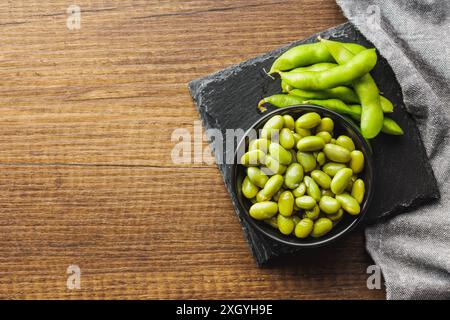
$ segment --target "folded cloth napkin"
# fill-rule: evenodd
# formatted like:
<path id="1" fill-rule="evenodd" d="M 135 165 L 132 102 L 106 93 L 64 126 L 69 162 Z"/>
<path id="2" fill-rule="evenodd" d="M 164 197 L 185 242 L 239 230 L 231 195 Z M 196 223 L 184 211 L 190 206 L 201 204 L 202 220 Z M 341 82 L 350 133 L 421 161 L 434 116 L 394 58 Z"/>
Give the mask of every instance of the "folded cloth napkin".
<path id="1" fill-rule="evenodd" d="M 402 88 L 406 107 L 416 120 L 440 189 L 441 197 L 439 202 L 426 206 L 405 215 L 401 215 L 366 229 L 366 246 L 377 265 L 381 268 L 385 281 L 388 299 L 450 299 L 450 37 L 450 2 L 446 0 L 337 0 L 345 15 L 378 49 L 391 65 Z"/>

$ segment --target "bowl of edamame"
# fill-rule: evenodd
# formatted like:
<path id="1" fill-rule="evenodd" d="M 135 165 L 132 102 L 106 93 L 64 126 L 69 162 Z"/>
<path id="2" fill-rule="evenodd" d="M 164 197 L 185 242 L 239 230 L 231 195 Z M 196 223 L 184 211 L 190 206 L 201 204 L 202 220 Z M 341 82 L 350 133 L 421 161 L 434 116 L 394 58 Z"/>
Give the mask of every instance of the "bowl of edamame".
<path id="1" fill-rule="evenodd" d="M 281 243 L 299 247 L 315 247 L 329 243 L 350 232 L 363 218 L 370 205 L 373 192 L 373 167 L 370 146 L 351 120 L 333 111 L 319 106 L 303 104 L 275 110 L 263 116 L 248 130 L 238 145 L 232 169 L 232 186 L 245 220 L 260 232 Z"/>

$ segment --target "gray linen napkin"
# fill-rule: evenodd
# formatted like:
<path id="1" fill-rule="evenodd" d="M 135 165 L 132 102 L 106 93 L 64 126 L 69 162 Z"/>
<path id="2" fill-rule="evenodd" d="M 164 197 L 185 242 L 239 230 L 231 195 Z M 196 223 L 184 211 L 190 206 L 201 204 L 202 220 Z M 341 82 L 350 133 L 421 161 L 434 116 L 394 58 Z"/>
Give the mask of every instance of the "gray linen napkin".
<path id="1" fill-rule="evenodd" d="M 384 275 L 388 299 L 450 299 L 450 0 L 337 0 L 345 15 L 378 49 L 391 65 L 402 88 L 406 107 L 416 120 L 440 188 L 441 198 L 439 202 L 426 206 L 407 214 L 397 216 L 385 222 L 366 229 L 366 243 L 367 249 Z M 405 155 L 405 164 L 409 156 Z"/>

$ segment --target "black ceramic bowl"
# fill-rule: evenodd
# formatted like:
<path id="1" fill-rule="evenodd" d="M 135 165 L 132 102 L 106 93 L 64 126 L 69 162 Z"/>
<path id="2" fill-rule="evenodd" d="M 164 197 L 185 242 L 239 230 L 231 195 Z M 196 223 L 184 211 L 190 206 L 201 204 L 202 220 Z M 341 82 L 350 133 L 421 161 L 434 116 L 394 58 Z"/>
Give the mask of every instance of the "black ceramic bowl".
<path id="1" fill-rule="evenodd" d="M 249 210 L 251 203 L 248 199 L 243 196 L 241 188 L 242 182 L 245 177 L 246 173 L 245 167 L 239 163 L 238 152 L 236 152 L 232 169 L 232 188 L 238 200 L 238 204 L 245 213 L 243 217 L 250 225 L 263 234 L 280 243 L 298 247 L 316 247 L 330 243 L 352 230 L 363 218 L 369 207 L 373 194 L 373 167 L 370 147 L 360 133 L 355 124 L 337 113 L 321 107 L 310 105 L 299 105 L 275 110 L 267 114 L 254 123 L 244 136 L 244 138 L 240 141 L 236 150 L 247 150 L 249 141 L 249 133 L 252 129 L 258 132 L 271 117 L 275 115 L 284 115 L 288 114 L 292 116 L 296 119 L 305 113 L 314 111 L 318 113 L 323 117 L 330 117 L 335 122 L 334 137 L 344 134 L 352 138 L 357 149 L 363 152 L 365 159 L 365 166 L 364 171 L 358 175 L 364 180 L 366 189 L 365 197 L 361 207 L 361 213 L 357 216 L 352 216 L 345 212 L 343 219 L 327 234 L 319 238 L 315 238 L 309 237 L 305 239 L 301 239 L 297 238 L 293 235 L 286 236 L 282 234 L 276 229 L 262 221 L 258 221 L 252 218 L 249 214 Z"/>

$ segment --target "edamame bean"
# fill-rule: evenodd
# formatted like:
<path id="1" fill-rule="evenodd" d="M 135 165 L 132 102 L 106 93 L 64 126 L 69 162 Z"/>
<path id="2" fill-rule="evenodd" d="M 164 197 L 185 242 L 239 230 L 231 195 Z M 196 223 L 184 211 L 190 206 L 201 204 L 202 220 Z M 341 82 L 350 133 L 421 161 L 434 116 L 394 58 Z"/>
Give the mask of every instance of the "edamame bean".
<path id="1" fill-rule="evenodd" d="M 266 139 L 255 139 L 250 142 L 249 145 L 248 151 L 259 150 L 267 154 L 268 153 L 270 142 L 271 144 L 270 140 Z"/>
<path id="2" fill-rule="evenodd" d="M 264 222 L 268 224 L 273 227 L 273 228 L 278 229 L 277 217 L 275 216 L 269 219 L 264 220 Z"/>
<path id="3" fill-rule="evenodd" d="M 311 131 L 308 129 L 304 129 L 297 126 L 297 121 L 296 123 L 295 132 L 301 137 L 299 138 L 307 137 L 305 136 L 309 136 L 311 135 Z"/>
<path id="4" fill-rule="evenodd" d="M 292 219 L 295 225 L 295 226 L 300 222 L 301 218 L 299 216 L 295 215 L 291 217 L 293 218 Z"/>
<path id="5" fill-rule="evenodd" d="M 360 204 L 362 203 L 364 198 L 365 192 L 365 185 L 363 180 L 361 179 L 357 179 L 353 184 L 351 194 L 352 197 Z"/>
<path id="6" fill-rule="evenodd" d="M 311 219 L 307 218 L 304 218 L 300 220 L 300 222 L 296 225 L 295 230 L 295 236 L 299 238 L 305 238 L 309 236 L 313 229 L 314 223 Z"/>
<path id="7" fill-rule="evenodd" d="M 328 196 L 324 196 L 320 199 L 319 206 L 320 208 L 324 213 L 329 214 L 334 214 L 338 212 L 338 211 L 341 207 L 340 203 L 334 198 Z"/>
<path id="8" fill-rule="evenodd" d="M 322 152 L 319 152 L 316 158 L 316 160 L 319 166 L 321 166 L 325 164 L 326 160 L 325 154 L 321 151 Z"/>
<path id="9" fill-rule="evenodd" d="M 256 202 L 261 202 L 268 201 L 272 198 L 268 196 L 262 191 L 264 190 L 261 190 L 257 193 L 256 198 Z"/>
<path id="10" fill-rule="evenodd" d="M 334 144 L 326 144 L 323 149 L 324 154 L 325 153 L 326 157 L 332 161 L 340 163 L 346 163 L 350 161 L 351 159 L 350 153 L 348 150 L 341 146 Z"/>
<path id="11" fill-rule="evenodd" d="M 307 192 L 308 195 L 310 196 L 317 202 L 320 200 L 321 196 L 321 192 L 319 187 L 315 181 L 311 177 L 307 176 L 304 177 L 304 182 L 306 186 Z"/>
<path id="12" fill-rule="evenodd" d="M 283 115 L 284 125 L 284 127 L 290 130 L 294 130 L 295 128 L 295 122 L 292 116 L 290 115 Z"/>
<path id="13" fill-rule="evenodd" d="M 312 209 L 316 205 L 316 201 L 310 196 L 305 195 L 295 199 L 295 204 L 301 209 L 308 210 Z"/>
<path id="14" fill-rule="evenodd" d="M 256 167 L 248 167 L 247 170 L 247 175 L 251 182 L 258 187 L 263 188 L 266 183 L 268 179 L 267 175 L 265 175 L 263 171 Z"/>
<path id="15" fill-rule="evenodd" d="M 258 166 L 265 163 L 264 162 L 266 157 L 265 153 L 260 150 L 253 150 L 246 153 L 242 156 L 240 161 L 242 165 L 247 166 Z"/>
<path id="16" fill-rule="evenodd" d="M 322 193 L 322 197 L 324 196 L 335 197 L 335 194 L 328 189 L 324 189 L 320 192 Z"/>
<path id="17" fill-rule="evenodd" d="M 272 133 L 274 133 L 278 134 L 281 129 L 282 129 L 284 125 L 284 121 L 283 117 L 279 115 L 275 115 L 275 116 L 269 119 L 263 127 L 261 131 L 261 138 L 267 139 L 271 139 Z"/>
<path id="18" fill-rule="evenodd" d="M 295 224 L 292 218 L 283 216 L 284 215 L 279 214 L 277 217 L 277 221 L 278 227 L 279 230 L 282 234 L 287 235 L 291 234 L 294 230 L 295 226 Z"/>
<path id="19" fill-rule="evenodd" d="M 336 144 L 345 148 L 349 151 L 352 152 L 354 149 L 355 151 L 355 145 L 353 141 L 350 137 L 344 135 L 340 135 L 336 140 Z"/>
<path id="20" fill-rule="evenodd" d="M 275 159 L 271 156 L 269 155 L 267 155 L 265 159 L 265 165 L 269 172 L 273 174 L 283 174 L 286 170 L 286 166 L 285 166 L 281 164 Z"/>
<path id="21" fill-rule="evenodd" d="M 304 175 L 303 168 L 300 164 L 296 163 L 293 163 L 287 168 L 285 176 L 285 182 L 286 186 L 290 189 L 294 189 L 298 187 L 303 179 Z"/>
<path id="22" fill-rule="evenodd" d="M 346 168 L 346 165 L 342 163 L 339 163 L 329 162 L 325 164 L 324 164 L 322 168 L 322 172 L 323 171 L 328 175 L 331 177 L 334 177 L 338 171 L 344 168 Z"/>
<path id="23" fill-rule="evenodd" d="M 276 215 L 278 211 L 278 206 L 276 202 L 268 201 L 263 201 L 265 202 L 260 202 L 253 204 L 250 208 L 249 213 L 251 217 L 257 220 L 264 220 L 269 219 Z"/>
<path id="24" fill-rule="evenodd" d="M 306 186 L 302 181 L 302 184 L 301 182 L 297 188 L 293 190 L 293 195 L 297 198 L 302 196 L 305 195 L 306 191 Z"/>
<path id="25" fill-rule="evenodd" d="M 287 128 L 283 128 L 280 133 L 279 140 L 281 146 L 287 150 L 292 149 L 295 145 L 295 139 L 291 130 Z"/>
<path id="26" fill-rule="evenodd" d="M 305 210 L 303 217 L 304 218 L 308 218 L 312 220 L 317 220 L 319 217 L 320 213 L 320 209 L 318 205 L 316 205 L 310 210 Z"/>
<path id="27" fill-rule="evenodd" d="M 349 165 L 350 167 L 353 171 L 356 174 L 361 173 L 364 168 L 364 155 L 361 151 L 357 150 L 355 150 L 350 153 L 351 159 Z"/>
<path id="28" fill-rule="evenodd" d="M 325 131 L 321 131 L 317 133 L 316 136 L 321 138 L 323 139 L 325 144 L 330 142 L 332 138 L 331 134 L 329 132 Z"/>
<path id="29" fill-rule="evenodd" d="M 254 198 L 257 194 L 259 190 L 259 188 L 251 182 L 251 181 L 248 176 L 244 178 L 242 185 L 242 192 L 245 197 L 249 199 Z"/>
<path id="30" fill-rule="evenodd" d="M 329 132 L 330 134 L 333 132 L 334 128 L 334 122 L 331 118 L 327 117 L 323 117 L 325 118 L 322 118 L 320 123 L 316 129 L 316 132 Z"/>
<path id="31" fill-rule="evenodd" d="M 320 170 L 313 170 L 310 175 L 319 186 L 323 189 L 328 189 L 330 188 L 331 180 L 330 176 L 329 176 L 324 172 Z"/>
<path id="32" fill-rule="evenodd" d="M 347 186 L 351 180 L 353 173 L 352 169 L 348 168 L 344 168 L 340 170 L 339 170 L 333 178 L 331 182 L 330 187 L 331 191 L 335 194 L 340 194 L 344 192 Z"/>
<path id="33" fill-rule="evenodd" d="M 293 194 L 289 191 L 283 191 L 279 197 L 278 202 L 278 207 L 280 215 L 286 216 L 287 217 L 292 215 L 293 211 L 294 202 L 294 198 Z"/>
<path id="34" fill-rule="evenodd" d="M 297 144 L 297 147 L 298 151 L 305 152 L 315 151 L 323 149 L 325 142 L 321 137 L 315 136 L 309 136 L 301 138 Z"/>
<path id="35" fill-rule="evenodd" d="M 272 197 L 273 201 L 274 201 L 278 202 L 280 195 L 285 191 L 286 191 L 282 186 Z"/>
<path id="36" fill-rule="evenodd" d="M 332 229 L 333 225 L 332 221 L 328 218 L 322 217 L 315 221 L 312 232 L 311 231 L 311 236 L 316 238 L 319 237 L 323 236 L 328 233 Z"/>
<path id="37" fill-rule="evenodd" d="M 272 142 L 269 147 L 269 152 L 271 157 L 272 157 L 276 160 L 281 164 L 283 165 L 287 165 L 291 163 L 292 159 L 291 153 L 289 152 L 279 144 L 277 143 Z"/>
<path id="38" fill-rule="evenodd" d="M 336 200 L 338 200 L 345 211 L 352 215 L 358 215 L 360 212 L 360 206 L 356 199 L 347 193 L 343 193 L 343 194 L 336 195 Z"/>
<path id="39" fill-rule="evenodd" d="M 278 190 L 282 187 L 283 183 L 283 178 L 280 174 L 276 174 L 269 178 L 264 187 L 262 190 L 265 196 L 270 198 L 274 195 L 275 195 Z"/>
<path id="40" fill-rule="evenodd" d="M 334 222 L 335 222 L 339 221 L 342 217 L 344 213 L 343 209 L 341 208 L 340 208 L 337 213 L 333 214 L 327 215 L 327 219 L 328 218 Z"/>
<path id="41" fill-rule="evenodd" d="M 301 135 L 295 132 L 293 132 L 293 136 L 295 141 L 294 145 L 295 147 L 298 142 L 302 137 Z"/>
<path id="42" fill-rule="evenodd" d="M 304 114 L 297 119 L 295 123 L 296 128 L 298 127 L 304 129 L 311 129 L 315 127 L 320 124 L 321 120 L 321 118 L 319 114 L 315 112 L 309 112 L 305 114 Z"/>
<path id="43" fill-rule="evenodd" d="M 315 169 L 316 167 L 316 159 L 312 153 L 304 152 L 299 152 L 301 151 L 297 152 L 297 161 L 302 165 L 305 172 L 309 172 Z"/>

